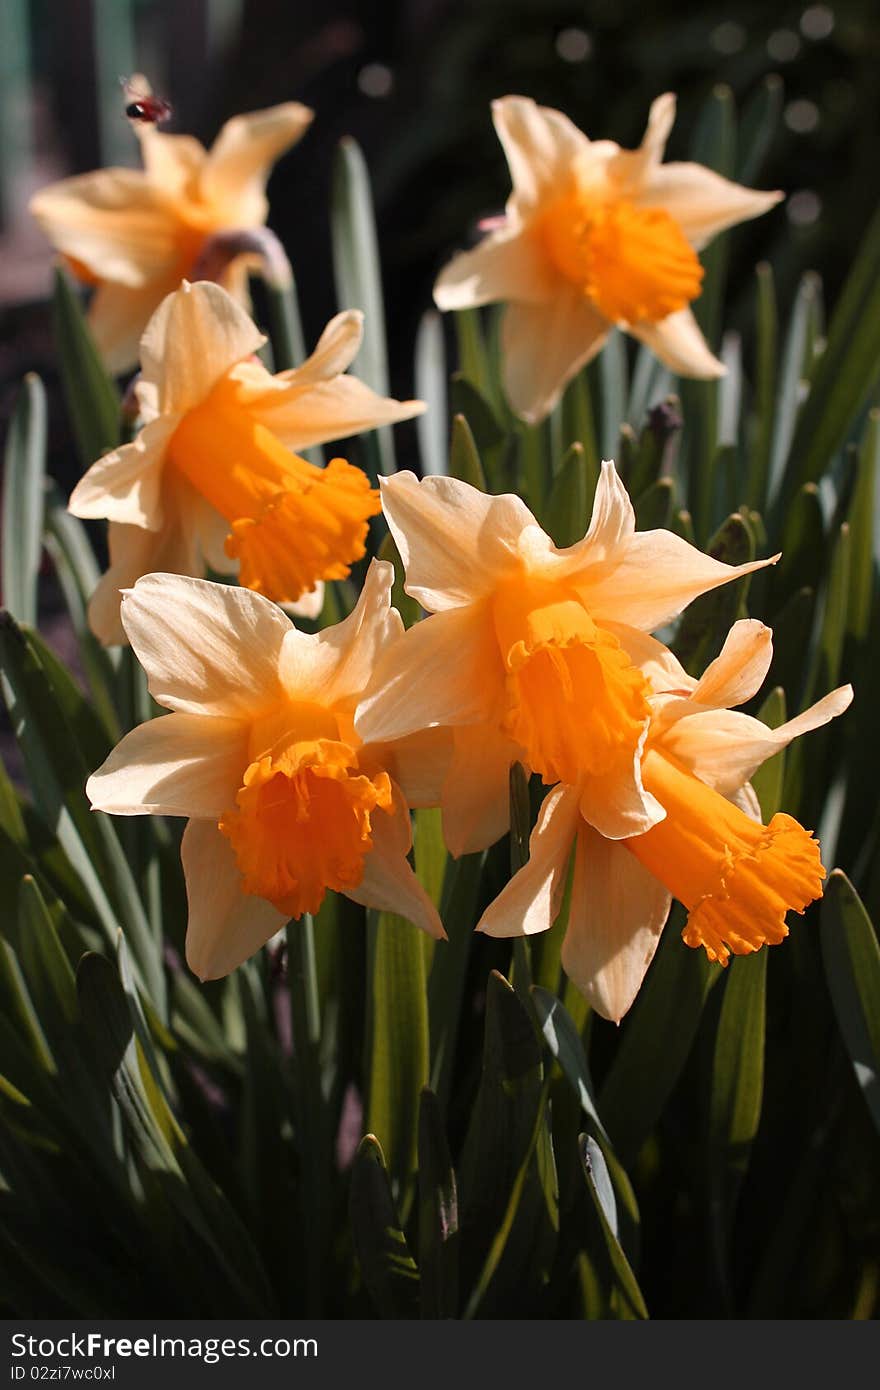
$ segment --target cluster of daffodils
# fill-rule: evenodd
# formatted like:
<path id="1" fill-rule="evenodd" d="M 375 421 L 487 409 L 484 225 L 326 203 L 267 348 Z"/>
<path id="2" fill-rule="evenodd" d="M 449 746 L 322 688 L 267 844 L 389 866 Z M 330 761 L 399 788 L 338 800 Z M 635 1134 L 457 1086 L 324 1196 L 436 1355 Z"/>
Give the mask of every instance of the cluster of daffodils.
<path id="1" fill-rule="evenodd" d="M 309 114 L 292 105 L 230 122 L 209 154 L 194 142 L 150 129 L 143 137 L 146 172 L 107 171 L 45 191 L 36 209 L 70 263 L 101 279 L 92 308 L 99 331 L 128 304 L 127 330 L 153 309 L 140 341 L 139 432 L 95 463 L 72 493 L 72 512 L 109 520 L 110 566 L 91 601 L 91 624 L 104 642 L 130 642 L 157 702 L 171 712 L 131 731 L 87 784 L 92 805 L 110 813 L 186 816 L 182 853 L 189 903 L 187 962 L 202 979 L 225 975 L 261 947 L 287 919 L 318 911 L 327 889 L 403 916 L 440 940 L 445 928 L 409 863 L 412 807 L 441 807 L 445 839 L 453 856 L 485 850 L 509 829 L 509 769 L 518 762 L 547 787 L 526 863 L 483 914 L 477 929 L 499 938 L 545 931 L 555 922 L 570 877 L 570 905 L 561 959 L 568 974 L 601 1014 L 618 1021 L 632 1004 L 676 897 L 689 912 L 683 940 L 719 963 L 784 939 L 787 918 L 821 895 L 824 871 L 813 835 L 782 813 L 765 826 L 749 779 L 765 758 L 845 710 L 852 692 L 844 686 L 777 730 L 733 709 L 756 694 L 772 660 L 771 630 L 753 619 L 735 623 L 718 657 L 696 681 L 654 636 L 698 596 L 775 560 L 728 567 L 666 530 L 637 532 L 632 505 L 612 463 L 604 463 L 584 539 L 559 549 L 517 495 L 489 496 L 455 479 L 399 473 L 375 488 L 341 457 L 319 469 L 295 452 L 416 415 L 423 404 L 382 399 L 347 372 L 360 344 L 361 315 L 343 311 L 326 328 L 313 355 L 296 369 L 271 375 L 255 355 L 264 340 L 244 310 L 219 283 L 187 281 L 210 232 L 263 221 L 267 164 L 303 129 Z M 495 118 L 514 186 L 501 226 L 444 270 L 434 292 L 441 309 L 505 300 L 504 368 L 510 403 L 525 420 L 541 419 L 614 324 L 626 328 L 678 371 L 703 377 L 721 373 L 688 307 L 701 288 L 697 250 L 722 228 L 767 210 L 780 196 L 743 189 L 696 165 L 661 163 L 675 107 L 668 95 L 655 103 L 639 150 L 589 140 L 559 113 L 514 96 L 495 103 Z M 285 609 L 316 617 L 325 581 L 343 578 L 366 552 L 369 519 L 381 509 L 399 549 L 407 590 L 427 615 L 407 630 L 391 605 L 392 565 L 372 561 L 358 602 L 345 621 L 314 634 L 299 631 Z"/>

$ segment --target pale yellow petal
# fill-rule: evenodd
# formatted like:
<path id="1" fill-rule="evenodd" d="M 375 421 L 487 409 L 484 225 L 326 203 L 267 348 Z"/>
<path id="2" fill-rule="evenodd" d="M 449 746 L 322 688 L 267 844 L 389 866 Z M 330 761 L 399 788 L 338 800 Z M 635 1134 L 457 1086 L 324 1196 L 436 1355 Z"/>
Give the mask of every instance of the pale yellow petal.
<path id="1" fill-rule="evenodd" d="M 152 279 L 142 287 L 134 288 L 112 282 L 104 282 L 97 286 L 89 305 L 88 320 L 96 345 L 108 370 L 115 374 L 130 371 L 138 365 L 141 339 L 151 316 L 165 297 L 179 286 L 183 269 L 176 267 L 169 275 Z"/>
<path id="2" fill-rule="evenodd" d="M 661 207 L 675 219 L 690 242 L 699 250 L 724 229 L 764 214 L 786 196 L 780 191 L 763 192 L 742 186 L 697 163 L 672 163 L 652 168 L 636 200 L 644 206 Z"/>
<path id="3" fill-rule="evenodd" d="M 433 293 L 435 302 L 442 311 L 458 310 L 500 301 L 543 302 L 553 294 L 558 284 L 558 275 L 554 275 L 536 237 L 522 231 L 506 229 L 489 235 L 473 249 L 459 253 L 442 270 L 435 283 Z"/>
<path id="4" fill-rule="evenodd" d="M 181 858 L 185 876 L 189 912 L 186 939 L 186 959 L 191 970 L 202 980 L 220 979 L 258 951 L 284 924 L 287 918 L 267 901 L 241 891 L 241 878 L 230 843 L 213 820 L 194 820 L 188 823 L 181 843 Z"/>
<path id="5" fill-rule="evenodd" d="M 151 183 L 173 198 L 182 198 L 191 195 L 193 185 L 207 157 L 207 152 L 201 142 L 192 136 L 171 134 L 162 131 L 152 124 L 140 123 L 136 127 L 145 169 Z"/>
<path id="6" fill-rule="evenodd" d="M 271 430 L 291 451 L 298 452 L 313 445 L 351 437 L 422 414 L 427 406 L 418 400 L 401 401 L 383 397 L 352 375 L 339 375 L 335 379 L 307 385 L 292 384 L 288 389 L 276 390 L 248 403 L 250 414 Z"/>
<path id="7" fill-rule="evenodd" d="M 203 199 L 221 209 L 233 226 L 254 226 L 264 222 L 267 210 L 265 186 L 273 165 L 280 156 L 301 138 L 313 119 L 313 112 L 299 103 L 288 102 L 262 110 L 236 116 L 225 123 L 209 152 L 200 177 L 200 189 Z"/>
<path id="8" fill-rule="evenodd" d="M 309 385 L 322 381 L 328 381 L 347 370 L 356 357 L 362 343 L 364 314 L 360 309 L 348 309 L 334 316 L 325 327 L 313 352 L 300 366 L 276 374 L 273 379 L 278 382 L 300 385 Z"/>
<path id="9" fill-rule="evenodd" d="M 661 163 L 676 115 L 676 99 L 673 93 L 664 93 L 652 102 L 644 138 L 636 151 L 622 150 L 609 162 L 608 173 L 619 186 L 621 195 L 634 198 Z"/>
<path id="10" fill-rule="evenodd" d="M 415 624 L 379 659 L 371 685 L 358 707 L 354 725 L 364 742 L 391 741 L 435 724 L 461 725 L 479 723 L 490 719 L 504 689 L 504 674 L 488 614 L 481 609 L 461 608 L 444 611 Z"/>
<path id="11" fill-rule="evenodd" d="M 172 200 L 153 186 L 142 171 L 110 168 L 76 176 L 41 189 L 31 200 L 30 210 L 56 249 L 81 264 L 99 281 L 110 280 L 137 290 L 156 278 L 163 279 L 180 261 L 183 230 Z"/>
<path id="12" fill-rule="evenodd" d="M 455 478 L 434 476 L 419 481 L 412 472 L 405 471 L 380 480 L 383 511 L 398 548 L 406 574 L 405 590 L 427 609 L 434 612 L 472 603 L 492 592 L 499 575 L 516 564 L 520 539 L 525 529 L 536 526 L 534 518 L 520 498 L 509 494 L 493 497 Z"/>
<path id="13" fill-rule="evenodd" d="M 766 678 L 773 656 L 773 635 L 771 629 L 756 619 L 745 619 L 734 623 L 718 656 L 708 666 L 691 693 L 691 699 L 697 704 L 718 708 L 729 708 L 746 703 L 757 693 Z"/>
<path id="14" fill-rule="evenodd" d="M 552 300 L 539 304 L 511 303 L 505 308 L 502 324 L 503 377 L 506 396 L 515 413 L 529 423 L 540 423 L 552 410 L 569 381 L 601 350 L 611 326 L 593 307 L 587 299 L 570 286 L 561 284 Z"/>
<path id="15" fill-rule="evenodd" d="M 659 529 L 634 534 L 626 543 L 614 563 L 572 577 L 587 609 L 596 620 L 614 622 L 649 631 L 672 619 L 698 595 L 776 562 L 779 555 L 737 566 L 730 566 L 712 558 L 669 531 Z"/>
<path id="16" fill-rule="evenodd" d="M 165 416 L 148 423 L 133 441 L 109 452 L 92 465 L 76 486 L 70 498 L 68 508 L 72 514 L 81 518 L 102 518 L 155 531 L 165 524 L 162 490 L 162 477 L 165 452 L 178 423 L 178 417 Z"/>
<path id="17" fill-rule="evenodd" d="M 737 711 L 723 710 L 702 711 L 678 720 L 662 736 L 662 747 L 703 781 L 726 796 L 735 792 L 748 780 L 762 763 L 797 737 L 824 725 L 844 712 L 852 701 L 852 686 L 846 685 L 832 692 L 795 718 L 774 729 L 769 728 L 760 721 Z"/>
<path id="18" fill-rule="evenodd" d="M 403 636 L 403 623 L 397 610 L 391 607 L 391 592 L 394 580 L 394 570 L 391 562 L 372 560 L 368 569 L 363 588 L 354 609 L 342 622 L 321 631 L 317 636 L 320 649 L 332 658 L 332 668 L 323 676 L 322 697 L 325 703 L 334 705 L 353 704 L 371 680 L 379 659 L 390 658 Z M 286 645 L 282 657 L 282 669 L 286 651 Z"/>
<path id="19" fill-rule="evenodd" d="M 180 713 L 173 713 L 147 721 L 126 735 L 87 782 L 86 791 L 93 808 L 118 815 L 155 814 L 217 819 L 234 804 L 235 796 L 248 763 L 248 724 L 242 721 Z"/>
<path id="20" fill-rule="evenodd" d="M 446 939 L 446 934 L 436 908 L 416 876 L 406 857 L 412 841 L 408 807 L 396 787 L 392 814 L 376 810 L 371 817 L 373 848 L 364 859 L 364 872 L 360 884 L 346 892 L 346 896 L 365 906 L 397 914 L 436 939 Z"/>
<path id="21" fill-rule="evenodd" d="M 422 730 L 394 742 L 370 747 L 370 751 L 388 769 L 394 780 L 400 787 L 409 806 L 413 808 L 436 806 L 440 804 L 444 779 L 451 763 L 453 751 L 453 731 L 446 728 L 435 727 Z"/>
<path id="22" fill-rule="evenodd" d="M 290 616 L 305 618 L 311 620 L 317 619 L 320 615 L 324 606 L 326 587 L 324 581 L 319 580 L 312 589 L 306 592 L 296 601 L 280 605 Z"/>
<path id="23" fill-rule="evenodd" d="M 626 850 L 625 845 L 606 840 L 584 825 L 578 833 L 569 921 L 562 947 L 562 962 L 566 973 L 599 1014 L 613 1022 L 618 1022 L 631 1006 L 655 952 L 672 903 L 668 891 Z"/>
<path id="24" fill-rule="evenodd" d="M 453 730 L 453 755 L 442 786 L 443 830 L 449 851 L 455 857 L 484 850 L 497 841 L 509 829 L 510 809 L 509 775 L 512 764 L 524 757 L 523 750 L 500 731 L 495 723 L 459 726 Z"/>
<path id="25" fill-rule="evenodd" d="M 492 101 L 493 121 L 507 160 L 513 186 L 512 205 L 523 214 L 528 214 L 570 178 L 575 164 L 589 159 L 592 149 L 590 141 L 564 114 L 551 108 L 539 106 L 530 98 L 511 95 Z"/>
<path id="26" fill-rule="evenodd" d="M 292 624 L 276 604 L 249 590 L 171 574 L 150 574 L 139 580 L 123 599 L 122 620 L 133 649 L 147 672 L 150 692 L 159 703 L 184 712 L 248 719 L 258 716 L 282 697 L 279 664 L 283 640 Z"/>
<path id="27" fill-rule="evenodd" d="M 477 930 L 497 938 L 535 934 L 549 929 L 558 915 L 564 893 L 570 853 L 577 833 L 578 816 L 577 793 L 574 789 L 558 786 L 546 796 L 529 842 L 529 860 L 510 881 L 486 911 L 477 925 Z"/>
<path id="28" fill-rule="evenodd" d="M 686 307 L 656 322 L 640 322 L 628 326 L 628 331 L 647 346 L 671 370 L 684 377 L 712 380 L 726 375 L 726 368 L 711 352 L 691 309 Z"/>
<path id="29" fill-rule="evenodd" d="M 188 527 L 172 493 L 165 488 L 165 521 L 161 530 L 157 531 L 111 522 L 108 529 L 110 563 L 90 599 L 88 612 L 91 629 L 104 645 L 127 645 L 128 641 L 121 619 L 121 591 L 129 588 L 143 575 L 156 571 L 180 574 L 200 573 L 200 560 L 194 532 Z"/>
<path id="30" fill-rule="evenodd" d="M 157 383 L 159 407 L 163 414 L 181 413 L 200 403 L 230 368 L 253 353 L 265 342 L 265 338 L 242 308 L 218 285 L 208 282 L 184 283 L 164 300 L 146 328 L 141 343 L 141 361 L 145 379 Z"/>

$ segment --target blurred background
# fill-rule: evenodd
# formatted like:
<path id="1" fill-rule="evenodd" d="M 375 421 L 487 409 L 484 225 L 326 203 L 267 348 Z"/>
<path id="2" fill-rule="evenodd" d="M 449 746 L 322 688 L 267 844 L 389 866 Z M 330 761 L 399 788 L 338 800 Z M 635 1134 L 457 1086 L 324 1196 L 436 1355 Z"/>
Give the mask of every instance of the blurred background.
<path id="1" fill-rule="evenodd" d="M 364 148 L 374 183 L 387 299 L 393 388 L 401 396 L 412 392 L 412 346 L 418 318 L 428 304 L 433 277 L 451 251 L 473 239 L 478 218 L 501 210 L 509 187 L 505 166 L 487 106 L 492 97 L 517 91 L 562 109 L 591 135 L 638 143 L 651 99 L 668 88 L 679 93 L 679 118 L 670 143 L 670 157 L 687 157 L 695 118 L 714 83 L 728 83 L 741 106 L 770 73 L 782 84 L 782 118 L 756 182 L 788 193 L 787 205 L 735 234 L 732 283 L 752 294 L 751 268 L 760 257 L 773 261 L 782 303 L 805 267 L 820 271 L 831 303 L 878 196 L 880 10 L 871 0 L 809 5 L 730 0 L 696 8 L 689 0 L 602 0 L 577 4 L 550 0 L 145 0 L 3 0 L 0 10 L 0 407 L 5 417 L 21 373 L 32 368 L 53 379 L 48 308 L 50 250 L 25 210 L 32 191 L 57 178 L 106 164 L 136 164 L 136 140 L 123 117 L 119 76 L 142 70 L 174 107 L 168 130 L 193 133 L 209 143 L 224 119 L 235 113 L 297 98 L 315 109 L 316 120 L 302 143 L 279 163 L 270 185 L 271 219 L 298 272 L 306 334 L 313 341 L 334 308 L 329 245 L 328 212 L 333 151 L 340 137 L 352 133 Z"/>

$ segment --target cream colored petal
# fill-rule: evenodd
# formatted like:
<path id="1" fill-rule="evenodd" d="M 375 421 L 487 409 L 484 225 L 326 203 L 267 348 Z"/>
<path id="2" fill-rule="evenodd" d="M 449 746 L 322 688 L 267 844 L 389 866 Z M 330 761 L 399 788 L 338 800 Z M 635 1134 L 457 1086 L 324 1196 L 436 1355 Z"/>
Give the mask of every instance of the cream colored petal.
<path id="1" fill-rule="evenodd" d="M 187 824 L 181 844 L 181 858 L 185 876 L 189 911 L 186 938 L 186 958 L 190 969 L 203 981 L 220 978 L 228 974 L 257 951 L 282 927 L 287 918 L 265 900 L 242 892 L 240 875 L 231 846 L 214 821 L 193 819 Z"/>
<path id="2" fill-rule="evenodd" d="M 726 375 L 726 368 L 711 352 L 690 308 L 684 308 L 657 322 L 642 322 L 630 325 L 626 330 L 643 343 L 670 369 L 682 376 L 699 379 L 716 379 Z"/>
<path id="3" fill-rule="evenodd" d="M 308 385 L 329 380 L 346 371 L 357 356 L 362 341 L 364 316 L 362 310 L 350 309 L 339 313 L 328 322 L 312 354 L 298 367 L 276 374 L 273 380 L 289 384 Z"/>
<path id="4" fill-rule="evenodd" d="M 175 212 L 173 203 L 161 190 L 155 189 L 142 171 L 112 168 L 76 176 L 41 189 L 31 200 L 30 210 L 56 249 L 80 263 L 100 281 L 110 280 L 132 288 L 142 288 L 152 280 L 164 278 L 179 261 L 184 228 Z"/>
<path id="5" fill-rule="evenodd" d="M 141 576 L 156 571 L 179 574 L 198 574 L 202 568 L 195 536 L 187 525 L 173 494 L 165 489 L 165 522 L 161 530 L 153 531 L 111 522 L 108 529 L 110 565 L 99 581 L 89 603 L 89 622 L 93 632 L 104 645 L 128 645 L 128 640 L 121 619 L 121 591 L 130 588 Z"/>
<path id="6" fill-rule="evenodd" d="M 217 819 L 233 805 L 248 762 L 248 722 L 180 713 L 173 713 L 147 721 L 126 735 L 87 782 L 86 791 L 93 808 L 118 815 L 155 814 Z"/>
<path id="7" fill-rule="evenodd" d="M 193 487 L 187 483 L 186 493 L 189 522 L 203 562 L 197 573 L 201 574 L 207 566 L 216 573 L 224 575 L 236 574 L 238 567 L 238 561 L 229 557 L 225 550 L 225 541 L 230 529 L 228 521 Z M 154 568 L 169 569 L 163 565 Z"/>
<path id="8" fill-rule="evenodd" d="M 762 814 L 759 800 L 750 782 L 728 795 L 728 799 L 747 815 L 751 819 L 758 823 L 762 823 Z"/>
<path id="9" fill-rule="evenodd" d="M 718 233 L 729 227 L 764 214 L 786 196 L 780 191 L 762 192 L 741 186 L 699 164 L 671 162 L 651 170 L 636 201 L 645 206 L 661 207 L 675 219 L 690 242 L 699 250 Z"/>
<path id="10" fill-rule="evenodd" d="M 581 788 L 579 805 L 582 818 L 606 838 L 614 841 L 645 833 L 665 818 L 665 810 L 652 794 L 644 789 L 641 774 L 641 758 L 647 732 L 647 726 L 634 756 L 628 763 L 622 760 L 618 766 L 605 775 L 589 777 Z"/>
<path id="11" fill-rule="evenodd" d="M 455 857 L 486 849 L 508 831 L 510 816 L 509 773 L 513 763 L 523 758 L 523 751 L 500 731 L 495 723 L 460 726 L 453 730 L 453 756 L 442 786 L 443 830 L 449 851 Z"/>
<path id="12" fill-rule="evenodd" d="M 730 795 L 748 781 L 759 766 L 794 739 L 825 724 L 845 711 L 852 701 L 852 687 L 847 685 L 832 692 L 798 716 L 775 729 L 770 729 L 758 720 L 735 711 L 719 710 L 700 712 L 677 721 L 662 737 L 661 750 L 670 753 L 704 782 L 725 795 Z"/>
<path id="13" fill-rule="evenodd" d="M 190 713 L 253 719 L 282 697 L 279 666 L 283 638 L 291 629 L 290 621 L 276 605 L 250 590 L 169 574 L 148 574 L 123 596 L 122 620 L 131 644 L 147 673 L 150 692 L 160 705 Z"/>
<path id="14" fill-rule="evenodd" d="M 373 849 L 365 857 L 363 878 L 356 888 L 347 890 L 346 895 L 354 901 L 380 910 L 392 912 L 406 919 L 435 939 L 446 939 L 446 934 L 436 909 L 406 858 L 412 839 L 408 808 L 399 791 L 395 789 L 393 814 L 377 811 L 372 814 Z"/>
<path id="15" fill-rule="evenodd" d="M 498 301 L 543 302 L 552 295 L 558 282 L 558 276 L 554 275 L 536 237 L 517 228 L 503 230 L 489 235 L 473 249 L 457 254 L 442 270 L 435 283 L 433 293 L 435 302 L 442 311 L 466 309 Z"/>
<path id="16" fill-rule="evenodd" d="M 324 629 L 317 635 L 320 647 L 333 657 L 332 673 L 326 677 L 322 697 L 326 704 L 353 704 L 372 679 L 379 660 L 389 658 L 398 647 L 404 632 L 403 623 L 397 610 L 391 607 L 391 592 L 394 580 L 394 567 L 389 561 L 372 560 L 369 566 L 362 591 L 354 608 L 347 618 L 335 625 Z"/>
<path id="17" fill-rule="evenodd" d="M 776 562 L 779 555 L 738 566 L 729 566 L 712 558 L 669 531 L 659 529 L 634 534 L 625 545 L 616 564 L 599 567 L 577 578 L 577 586 L 586 607 L 595 620 L 623 624 L 649 631 L 672 619 L 698 595 Z"/>
<path id="18" fill-rule="evenodd" d="M 323 608 L 326 590 L 324 581 L 319 580 L 312 589 L 303 594 L 298 600 L 280 605 L 286 613 L 293 617 L 299 617 L 313 620 L 319 617 Z"/>
<path id="19" fill-rule="evenodd" d="M 453 753 L 453 730 L 435 727 L 422 730 L 394 742 L 380 745 L 376 749 L 378 757 L 400 787 L 409 806 L 413 808 L 438 806 L 441 801 L 443 782 L 450 765 Z"/>
<path id="20" fill-rule="evenodd" d="M 743 704 L 755 695 L 765 680 L 772 660 L 773 648 L 773 631 L 756 619 L 745 619 L 734 623 L 718 656 L 710 663 L 692 691 L 691 698 L 695 704 L 716 708 L 729 708 Z"/>
<path id="21" fill-rule="evenodd" d="M 489 720 L 503 690 L 504 672 L 487 612 L 470 607 L 444 611 L 417 623 L 378 661 L 371 684 L 358 706 L 354 725 L 364 742 L 391 741 L 435 724 L 464 725 Z"/>
<path id="22" fill-rule="evenodd" d="M 139 123 L 136 127 L 145 169 L 151 183 L 173 198 L 185 197 L 207 158 L 207 152 L 201 142 L 192 136 L 169 134 L 158 129 L 155 125 Z"/>
<path id="23" fill-rule="evenodd" d="M 265 186 L 273 165 L 281 155 L 301 138 L 313 118 L 313 111 L 298 103 L 288 102 L 266 109 L 236 116 L 225 123 L 208 154 L 199 181 L 202 198 L 222 211 L 234 226 L 252 226 L 264 223 L 267 210 Z"/>
<path id="24" fill-rule="evenodd" d="M 576 837 L 578 820 L 577 795 L 575 789 L 557 786 L 545 799 L 529 843 L 530 859 L 510 881 L 482 916 L 476 929 L 496 938 L 503 938 L 537 933 L 550 929 L 558 915 L 565 888 L 570 852 Z"/>
<path id="25" fill-rule="evenodd" d="M 540 304 L 510 303 L 505 310 L 502 325 L 503 376 L 505 393 L 513 410 L 528 423 L 540 423 L 552 410 L 569 381 L 600 351 L 610 330 L 610 325 L 583 296 L 567 285 L 561 285 L 553 300 Z"/>
<path id="26" fill-rule="evenodd" d="M 110 452 L 93 464 L 76 486 L 69 500 L 68 511 L 81 518 L 102 518 L 155 531 L 160 529 L 165 522 L 162 491 L 162 477 L 165 452 L 178 423 L 178 417 L 161 417 L 145 426 L 133 441 Z"/>
<path id="27" fill-rule="evenodd" d="M 662 161 L 667 141 L 674 123 L 676 111 L 676 99 L 673 93 L 665 93 L 654 100 L 651 106 L 645 134 L 639 148 L 634 151 L 621 150 L 609 163 L 608 174 L 619 184 L 621 193 L 633 198 L 651 177 Z"/>
<path id="28" fill-rule="evenodd" d="M 517 209 L 526 214 L 534 211 L 542 201 L 553 194 L 561 184 L 569 179 L 576 161 L 582 164 L 590 158 L 592 146 L 589 140 L 564 114 L 551 108 L 539 106 L 529 97 L 507 96 L 492 102 L 492 118 L 508 162 L 513 188 L 513 201 Z"/>
<path id="29" fill-rule="evenodd" d="M 599 1015 L 618 1023 L 631 1006 L 655 952 L 672 903 L 668 891 L 625 849 L 625 843 L 610 842 L 583 825 L 578 834 L 569 921 L 562 947 L 562 963 L 567 974 Z"/>
<path id="30" fill-rule="evenodd" d="M 555 580 L 572 579 L 578 583 L 584 581 L 592 569 L 607 566 L 628 542 L 635 530 L 635 514 L 627 491 L 612 461 L 603 461 L 595 492 L 591 520 L 583 539 L 564 549 L 539 544 L 539 537 L 528 537 L 534 541 L 528 561 L 529 570 Z"/>
<path id="31" fill-rule="evenodd" d="M 150 280 L 144 287 L 132 288 L 112 282 L 104 282 L 96 288 L 89 307 L 88 320 L 96 345 L 108 370 L 115 374 L 130 371 L 139 363 L 140 343 L 150 318 L 166 295 L 179 286 L 181 275 L 175 270 L 170 276 Z"/>
<path id="32" fill-rule="evenodd" d="M 313 445 L 348 438 L 422 414 L 427 409 L 423 402 L 414 400 L 402 402 L 381 396 L 352 375 L 341 375 L 330 381 L 321 381 L 309 386 L 292 385 L 289 390 L 275 391 L 250 404 L 250 413 L 271 430 L 291 450 L 300 451 Z"/>
<path id="33" fill-rule="evenodd" d="M 472 603 L 492 592 L 499 574 L 516 565 L 520 538 L 525 528 L 537 526 L 534 518 L 520 498 L 509 494 L 494 497 L 452 477 L 428 477 L 419 482 L 413 473 L 405 471 L 380 480 L 383 510 L 406 571 L 406 591 L 427 609 L 435 612 Z"/>
<path id="34" fill-rule="evenodd" d="M 266 340 L 246 313 L 224 289 L 211 282 L 184 283 L 177 290 L 165 298 L 148 325 L 141 341 L 141 361 L 145 378 L 158 384 L 159 407 L 163 414 L 181 413 L 199 404 L 231 367 L 256 351 Z"/>

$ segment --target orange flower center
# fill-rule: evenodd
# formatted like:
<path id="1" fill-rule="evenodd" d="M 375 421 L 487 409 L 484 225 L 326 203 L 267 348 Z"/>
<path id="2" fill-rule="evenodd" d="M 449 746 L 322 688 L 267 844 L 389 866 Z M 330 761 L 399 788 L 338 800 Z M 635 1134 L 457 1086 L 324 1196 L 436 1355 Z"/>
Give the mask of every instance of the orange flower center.
<path id="1" fill-rule="evenodd" d="M 587 297 L 607 320 L 626 323 L 656 322 L 685 307 L 700 294 L 703 272 L 698 258 L 675 220 L 663 209 L 638 207 L 628 200 L 600 201 L 576 187 L 552 203 L 538 221 L 537 232 L 553 265 Z"/>
<path id="2" fill-rule="evenodd" d="M 252 760 L 247 769 L 233 809 L 225 812 L 218 826 L 233 846 L 244 892 L 265 898 L 290 918 L 317 911 L 328 888 L 343 892 L 357 886 L 363 878 L 365 856 L 373 849 L 371 815 L 376 810 L 392 814 L 392 788 L 387 772 L 380 771 L 369 777 L 359 770 L 356 751 L 339 737 L 339 725 L 332 714 L 316 706 L 292 706 L 270 721 L 259 721 L 251 740 Z M 294 730 L 278 737 L 254 756 L 253 751 L 285 725 Z"/>
<path id="3" fill-rule="evenodd" d="M 788 911 L 802 912 L 809 903 L 821 896 L 824 873 L 818 845 L 809 832 L 787 815 L 777 813 L 766 827 L 750 819 L 744 812 L 655 748 L 646 754 L 642 766 L 644 784 L 667 810 L 667 818 L 644 835 L 621 841 L 690 911 L 683 938 L 690 947 L 705 946 L 709 959 L 727 965 L 730 953 L 747 954 L 766 944 L 778 944 L 788 933 L 785 918 Z"/>
<path id="4" fill-rule="evenodd" d="M 574 785 L 585 775 L 600 776 L 620 768 L 622 775 L 630 768 L 650 710 L 647 699 L 649 687 L 641 672 L 632 664 L 614 635 L 594 622 L 577 597 L 560 584 L 536 580 L 520 575 L 501 586 L 493 602 L 494 627 L 505 666 L 507 706 L 502 729 L 526 750 L 530 764 L 548 784 L 560 781 Z"/>
<path id="5" fill-rule="evenodd" d="M 379 494 L 371 488 L 365 473 L 337 457 L 325 469 L 317 468 L 287 449 L 270 430 L 253 418 L 240 400 L 237 383 L 226 376 L 201 403 L 186 414 L 172 437 L 168 460 L 231 525 L 225 545 L 228 556 L 239 560 L 241 584 L 280 602 L 294 601 L 321 580 L 347 577 L 351 563 L 364 555 L 368 518 L 380 510 Z"/>

